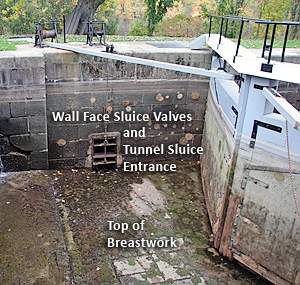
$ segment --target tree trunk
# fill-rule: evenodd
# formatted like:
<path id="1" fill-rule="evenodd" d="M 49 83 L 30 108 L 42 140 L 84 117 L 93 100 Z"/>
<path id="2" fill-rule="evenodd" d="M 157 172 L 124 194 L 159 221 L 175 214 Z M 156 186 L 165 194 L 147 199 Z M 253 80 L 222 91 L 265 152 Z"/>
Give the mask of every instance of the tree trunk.
<path id="1" fill-rule="evenodd" d="M 295 0 L 292 2 L 291 11 L 291 21 L 299 21 L 300 19 L 300 2 L 299 0 Z M 291 30 L 291 37 L 292 39 L 296 39 L 297 37 L 299 27 L 297 26 L 293 26 Z"/>
<path id="2" fill-rule="evenodd" d="M 66 33 L 69 34 L 84 34 L 86 28 L 86 24 L 83 22 L 88 21 L 88 20 L 93 18 L 95 13 L 98 8 L 105 0 L 78 0 L 78 2 L 71 15 L 67 17 L 66 22 Z"/>

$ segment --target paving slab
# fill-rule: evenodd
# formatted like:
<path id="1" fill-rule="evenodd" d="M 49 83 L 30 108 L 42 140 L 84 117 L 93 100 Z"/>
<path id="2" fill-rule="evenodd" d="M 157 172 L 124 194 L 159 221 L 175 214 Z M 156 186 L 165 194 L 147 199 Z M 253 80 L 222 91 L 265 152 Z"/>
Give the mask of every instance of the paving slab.
<path id="1" fill-rule="evenodd" d="M 117 275 L 119 276 L 124 275 L 128 275 L 145 272 L 145 269 L 138 263 L 136 258 L 131 258 L 131 260 L 129 259 L 116 260 L 113 262 L 115 269 L 116 267 Z"/>

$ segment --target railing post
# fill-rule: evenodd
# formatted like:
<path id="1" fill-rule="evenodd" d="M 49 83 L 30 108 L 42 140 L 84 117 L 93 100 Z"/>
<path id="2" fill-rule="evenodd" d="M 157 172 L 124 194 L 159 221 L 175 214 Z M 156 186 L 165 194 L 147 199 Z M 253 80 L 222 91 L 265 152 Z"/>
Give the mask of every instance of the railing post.
<path id="1" fill-rule="evenodd" d="M 285 35 L 284 40 L 282 53 L 281 58 L 281 62 L 284 62 L 284 58 L 285 54 L 286 46 L 288 38 L 289 28 L 289 26 L 291 25 L 287 24 Z"/>
<path id="2" fill-rule="evenodd" d="M 229 19 L 227 17 L 226 21 L 225 28 L 224 36 L 226 37 L 227 36 L 228 24 Z"/>
<path id="3" fill-rule="evenodd" d="M 234 63 L 235 61 L 235 60 L 238 55 L 240 45 L 241 41 L 242 34 L 244 23 L 244 19 L 241 19 L 241 23 L 240 28 L 238 40 L 236 51 L 233 61 Z"/>
<path id="4" fill-rule="evenodd" d="M 276 30 L 277 25 L 276 22 L 273 26 L 273 28 L 270 47 L 268 58 L 268 64 L 270 63 L 272 52 L 274 42 Z"/>
<path id="5" fill-rule="evenodd" d="M 212 17 L 210 14 L 209 19 L 209 38 L 211 34 L 212 21 Z"/>
<path id="6" fill-rule="evenodd" d="M 66 43 L 66 19 L 64 14 L 63 17 L 63 42 Z"/>
<path id="7" fill-rule="evenodd" d="M 266 27 L 265 36 L 263 45 L 262 58 L 264 58 L 265 52 L 267 41 L 268 34 L 269 28 L 269 24 L 267 24 Z"/>
<path id="8" fill-rule="evenodd" d="M 219 40 L 219 46 L 221 42 L 221 40 L 223 29 L 223 25 L 224 19 L 222 16 L 221 21 L 220 29 Z"/>

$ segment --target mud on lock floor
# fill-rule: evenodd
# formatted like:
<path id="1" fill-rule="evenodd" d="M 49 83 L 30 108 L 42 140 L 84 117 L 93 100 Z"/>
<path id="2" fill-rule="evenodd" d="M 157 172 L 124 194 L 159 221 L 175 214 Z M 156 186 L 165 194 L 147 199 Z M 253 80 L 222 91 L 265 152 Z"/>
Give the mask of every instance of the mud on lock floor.
<path id="1" fill-rule="evenodd" d="M 234 285 L 243 284 L 268 284 L 256 276 L 244 270 L 239 265 L 223 260 L 212 247 L 210 231 L 201 188 L 198 166 L 191 162 L 179 164 L 177 173 L 157 174 L 149 174 L 125 173 L 113 170 L 95 173 L 88 170 L 41 171 L 10 174 L 0 186 L 0 285 L 25 284 L 45 285 L 62 284 L 98 285 L 103 284 L 229 284 Z M 119 239 L 136 239 L 141 238 L 150 239 L 161 238 L 174 236 L 178 242 L 178 248 L 150 249 L 115 249 L 107 248 L 107 237 Z M 108 231 L 108 220 L 132 223 L 145 219 L 145 230 L 136 232 L 130 229 L 124 234 Z"/>

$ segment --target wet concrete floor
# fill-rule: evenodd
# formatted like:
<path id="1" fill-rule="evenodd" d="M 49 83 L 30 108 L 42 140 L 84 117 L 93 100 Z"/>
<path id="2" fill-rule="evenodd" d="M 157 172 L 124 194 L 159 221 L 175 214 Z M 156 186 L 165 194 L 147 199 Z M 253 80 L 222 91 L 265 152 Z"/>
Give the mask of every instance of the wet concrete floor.
<path id="1" fill-rule="evenodd" d="M 0 185 L 0 285 L 22 284 L 27 285 L 62 285 L 73 284 L 88 285 L 111 284 L 224 284 L 235 285 L 268 284 L 257 276 L 222 258 L 212 247 L 212 241 L 199 176 L 199 166 L 192 162 L 180 163 L 177 173 L 140 174 L 109 170 L 94 172 L 87 170 L 35 171 L 9 174 Z M 110 236 L 116 239 L 167 239 L 173 236 L 177 241 L 178 248 L 139 248 L 123 249 L 107 247 L 107 240 Z M 132 224 L 145 219 L 145 227 L 143 231 L 135 231 L 130 229 L 124 233 L 108 230 L 108 220 Z"/>

